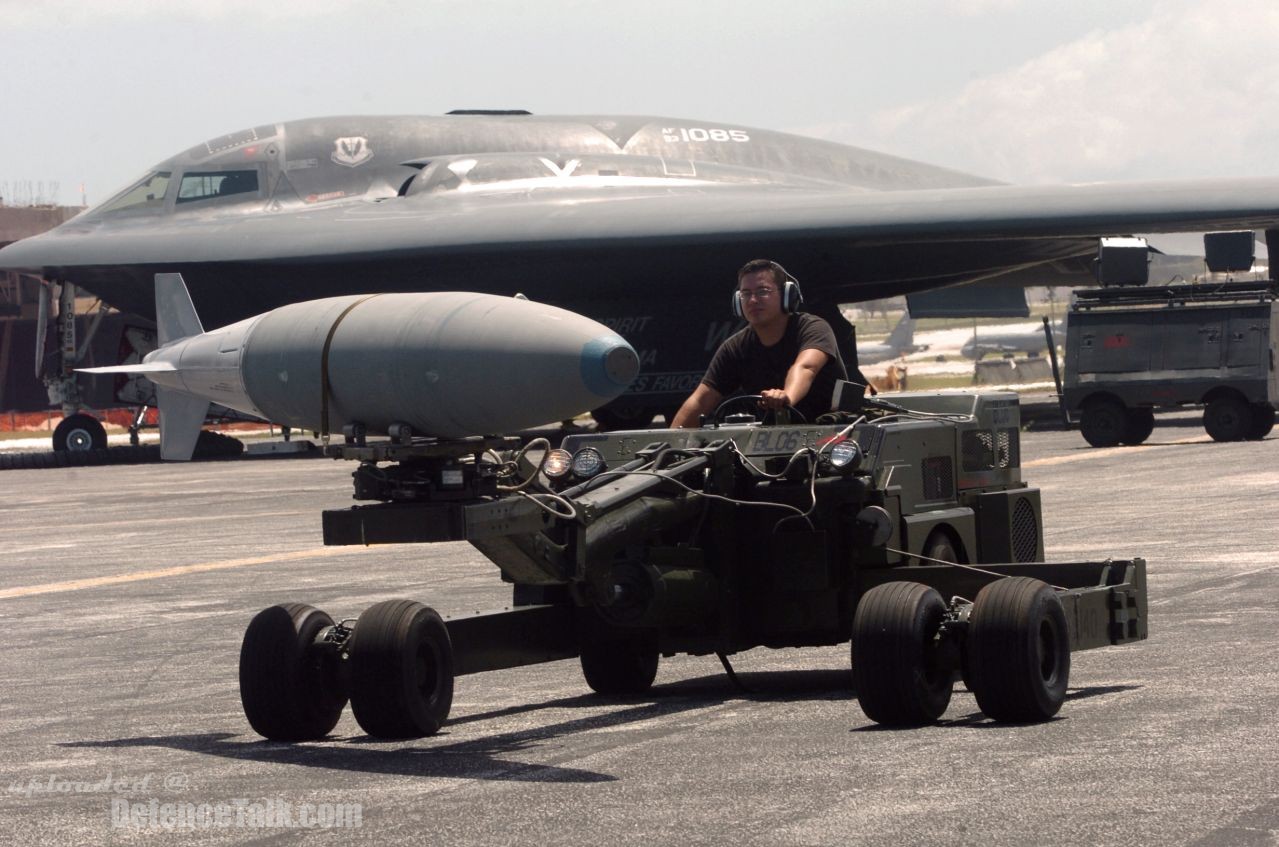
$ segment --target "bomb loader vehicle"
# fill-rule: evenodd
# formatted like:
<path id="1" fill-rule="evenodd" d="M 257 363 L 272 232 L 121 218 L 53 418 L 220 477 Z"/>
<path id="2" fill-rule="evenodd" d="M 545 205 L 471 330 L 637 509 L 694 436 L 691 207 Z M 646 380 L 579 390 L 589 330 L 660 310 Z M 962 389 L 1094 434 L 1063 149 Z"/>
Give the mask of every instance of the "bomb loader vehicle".
<path id="1" fill-rule="evenodd" d="M 444 620 L 429 607 L 411 600 L 381 601 L 353 620 L 337 620 L 306 604 L 273 605 L 252 619 L 242 644 L 240 691 L 247 718 L 258 734 L 281 741 L 326 736 L 349 699 L 356 721 L 372 737 L 430 736 L 446 721 L 457 676 L 576 657 L 590 689 L 605 695 L 641 693 L 652 686 L 661 656 L 718 655 L 731 675 L 728 655 L 759 647 L 790 648 L 848 643 L 859 705 L 872 720 L 895 726 L 936 721 L 947 707 L 956 677 L 962 677 L 986 715 L 1000 721 L 1038 721 L 1056 714 L 1065 696 L 1073 651 L 1133 642 L 1147 637 L 1145 563 L 1142 559 L 1046 564 L 1039 491 L 1021 480 L 1018 399 L 1013 393 L 907 393 L 813 422 L 765 425 L 748 413 L 720 414 L 699 428 L 568 434 L 557 448 L 505 438 L 367 441 L 348 428 L 347 443 L 327 448 L 336 457 L 355 460 L 355 499 L 372 503 L 323 513 L 324 543 L 335 545 L 469 541 L 514 589 L 510 609 Z"/>

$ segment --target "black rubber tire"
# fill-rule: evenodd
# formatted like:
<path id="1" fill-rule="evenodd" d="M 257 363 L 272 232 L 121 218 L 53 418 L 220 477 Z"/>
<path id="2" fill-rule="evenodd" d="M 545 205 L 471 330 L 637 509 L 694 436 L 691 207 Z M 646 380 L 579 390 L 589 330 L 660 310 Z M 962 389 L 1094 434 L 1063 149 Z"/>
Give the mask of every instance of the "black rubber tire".
<path id="1" fill-rule="evenodd" d="M 415 601 L 397 599 L 374 604 L 359 617 L 349 643 L 349 661 L 351 665 L 351 704 L 354 715 L 361 728 L 371 736 L 383 738 L 412 738 L 432 735 L 439 731 L 450 711 L 454 684 L 454 664 L 450 637 L 442 619 L 433 609 Z"/>
<path id="2" fill-rule="evenodd" d="M 587 625 L 580 629 L 580 663 L 587 685 L 596 693 L 607 696 L 631 695 L 642 694 L 650 689 L 656 677 L 660 658 L 655 636 L 651 631 L 612 627 L 603 622 L 588 619 Z"/>
<path id="3" fill-rule="evenodd" d="M 13 453 L 0 453 L 0 470 L 22 470 L 31 468 L 29 456 L 36 455 L 45 455 L 20 452 Z M 49 466 L 54 468 L 53 460 L 49 459 Z M 50 452 L 50 456 L 55 455 Z"/>
<path id="4" fill-rule="evenodd" d="M 1262 440 L 1273 430 L 1276 418 L 1276 412 L 1273 407 L 1263 403 L 1250 405 L 1251 415 L 1249 428 L 1246 436 L 1247 440 Z"/>
<path id="5" fill-rule="evenodd" d="M 52 436 L 52 447 L 55 452 L 76 452 L 92 450 L 107 449 L 107 435 L 102 423 L 92 416 L 81 413 L 77 413 L 64 418 L 56 427 Z"/>
<path id="6" fill-rule="evenodd" d="M 1054 590 L 1044 582 L 1026 577 L 1010 577 L 988 584 L 978 593 L 971 612 L 966 642 L 966 679 L 980 709 L 991 719 L 1008 722 L 1035 722 L 1049 719 L 1058 712 L 1064 700 L 1069 679 L 1070 663 L 1069 635 L 1062 605 Z"/>
<path id="7" fill-rule="evenodd" d="M 1203 417 L 1204 428 L 1214 441 L 1227 442 L 1243 440 L 1248 434 L 1252 422 L 1251 407 L 1241 396 L 1232 393 L 1218 397 L 1209 403 L 1205 409 Z"/>
<path id="8" fill-rule="evenodd" d="M 112 448 L 113 458 L 112 456 L 113 463 L 122 464 L 133 464 L 142 463 L 148 461 L 150 454 L 145 447 L 130 445 Z M 158 453 L 156 455 L 158 459 Z"/>
<path id="9" fill-rule="evenodd" d="M 854 616 L 852 638 L 852 669 L 859 705 L 868 718 L 878 723 L 893 726 L 915 726 L 934 722 L 946 711 L 953 689 L 953 671 L 935 667 L 932 656 L 932 644 L 946 611 L 945 603 L 938 591 L 918 583 L 892 582 L 874 587 L 861 598 Z"/>
<path id="10" fill-rule="evenodd" d="M 0 454 L 0 470 L 65 468 L 109 464 L 125 464 L 156 463 L 160 461 L 159 445 L 145 445 L 136 447 L 128 446 L 111 447 L 99 450 L 19 453 Z M 231 439 L 242 451 L 243 445 L 237 440 Z"/>
<path id="11" fill-rule="evenodd" d="M 196 445 L 192 456 L 193 460 L 208 460 L 239 457 L 243 452 L 245 447 L 242 442 L 231 436 L 203 429 L 198 435 Z"/>
<path id="12" fill-rule="evenodd" d="M 928 565 L 935 564 L 927 559 L 934 559 L 946 562 L 957 563 L 964 563 L 948 531 L 938 528 L 932 531 L 925 542 L 922 552 L 925 559 L 921 564 Z"/>
<path id="13" fill-rule="evenodd" d="M 1148 407 L 1127 408 L 1121 439 L 1122 443 L 1135 446 L 1144 443 L 1152 433 L 1155 425 L 1153 410 Z"/>
<path id="14" fill-rule="evenodd" d="M 337 682 L 331 662 L 336 657 L 313 645 L 319 633 L 334 624 L 330 616 L 306 604 L 290 603 L 270 607 L 258 613 L 249 624 L 242 643 L 239 664 L 240 696 L 245 715 L 254 731 L 272 741 L 301 741 L 318 739 L 327 735 L 337 723 L 347 699 Z"/>
<path id="15" fill-rule="evenodd" d="M 1100 398 L 1087 403 L 1082 410 L 1080 422 L 1080 431 L 1087 443 L 1094 447 L 1115 447 L 1121 442 L 1126 420 L 1125 408 L 1119 401 L 1109 398 Z"/>

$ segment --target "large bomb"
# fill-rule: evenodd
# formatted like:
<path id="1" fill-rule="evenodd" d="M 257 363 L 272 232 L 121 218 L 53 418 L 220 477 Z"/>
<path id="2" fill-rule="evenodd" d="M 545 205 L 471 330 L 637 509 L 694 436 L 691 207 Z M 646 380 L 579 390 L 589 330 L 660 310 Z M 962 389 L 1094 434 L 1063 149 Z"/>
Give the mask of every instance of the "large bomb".
<path id="1" fill-rule="evenodd" d="M 180 276 L 161 273 L 156 280 L 160 348 L 148 354 L 141 365 L 96 368 L 89 371 L 143 373 L 157 385 L 164 458 L 188 458 L 199 426 L 210 402 L 296 428 L 340 433 L 346 424 L 362 424 L 369 433 L 386 433 L 392 424 L 407 424 L 414 434 L 449 438 L 500 433 L 564 419 L 597 407 L 622 394 L 638 372 L 638 356 L 625 340 L 599 323 L 563 309 L 522 299 L 466 292 L 396 293 L 334 297 L 292 304 L 204 333 Z"/>

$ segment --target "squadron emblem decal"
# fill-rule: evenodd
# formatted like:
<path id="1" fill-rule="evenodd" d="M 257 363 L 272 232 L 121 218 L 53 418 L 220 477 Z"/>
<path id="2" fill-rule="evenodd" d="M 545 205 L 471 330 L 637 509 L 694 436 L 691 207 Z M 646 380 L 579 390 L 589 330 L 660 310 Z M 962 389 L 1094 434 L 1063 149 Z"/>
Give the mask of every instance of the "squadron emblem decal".
<path id="1" fill-rule="evenodd" d="M 335 140 L 335 148 L 330 158 L 334 163 L 349 167 L 356 167 L 366 162 L 373 157 L 373 152 L 369 147 L 367 138 L 360 136 L 339 138 Z"/>

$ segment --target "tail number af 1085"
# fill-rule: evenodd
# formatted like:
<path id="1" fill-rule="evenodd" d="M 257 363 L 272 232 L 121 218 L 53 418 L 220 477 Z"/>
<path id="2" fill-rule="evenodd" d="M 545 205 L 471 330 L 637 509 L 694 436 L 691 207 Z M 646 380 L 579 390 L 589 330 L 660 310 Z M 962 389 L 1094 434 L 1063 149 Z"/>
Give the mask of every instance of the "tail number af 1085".
<path id="1" fill-rule="evenodd" d="M 667 127 L 662 130 L 664 142 L 702 142 L 706 141 L 725 142 L 748 142 L 750 138 L 749 134 L 743 130 L 710 129 L 697 127 L 687 127 L 671 128 Z"/>

